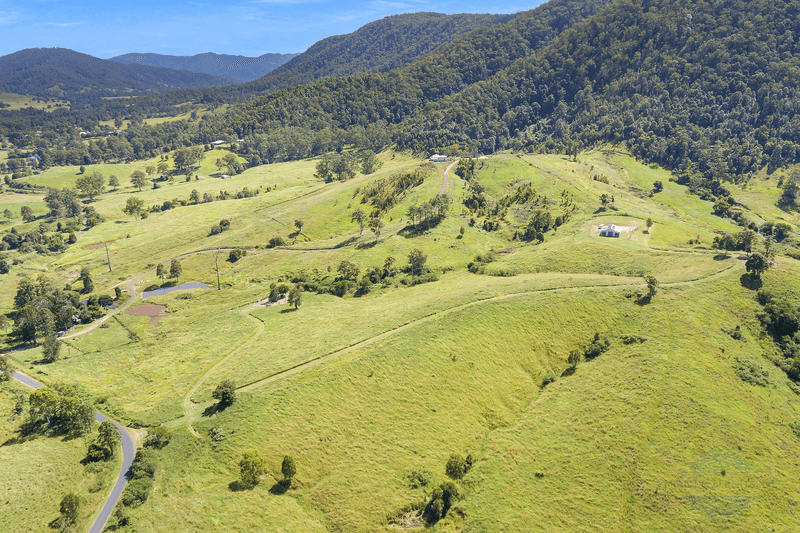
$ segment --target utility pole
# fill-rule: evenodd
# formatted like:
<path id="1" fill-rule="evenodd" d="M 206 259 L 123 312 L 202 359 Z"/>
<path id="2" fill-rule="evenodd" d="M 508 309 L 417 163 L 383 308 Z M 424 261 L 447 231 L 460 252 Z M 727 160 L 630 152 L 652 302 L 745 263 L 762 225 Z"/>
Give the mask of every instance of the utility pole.
<path id="1" fill-rule="evenodd" d="M 108 249 L 107 244 L 105 244 L 105 248 L 107 255 L 108 264 L 109 272 L 112 272 L 112 269 L 110 261 L 110 257 Z"/>
<path id="2" fill-rule="evenodd" d="M 217 277 L 218 285 L 218 290 L 221 290 L 220 284 L 219 271 L 218 263 L 219 247 L 218 250 L 216 254 L 214 254 Z"/>

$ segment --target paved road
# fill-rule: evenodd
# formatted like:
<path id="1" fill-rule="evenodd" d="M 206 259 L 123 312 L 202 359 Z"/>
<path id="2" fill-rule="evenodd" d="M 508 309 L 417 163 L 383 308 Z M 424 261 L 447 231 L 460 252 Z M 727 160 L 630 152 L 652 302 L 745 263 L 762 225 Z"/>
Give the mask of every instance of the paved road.
<path id="1" fill-rule="evenodd" d="M 120 473 L 110 495 L 106 501 L 102 509 L 89 530 L 89 533 L 101 533 L 105 527 L 107 521 L 114 509 L 127 483 L 127 475 L 133 461 L 135 453 L 135 447 L 132 438 L 125 428 L 115 421 L 96 411 L 94 419 L 98 422 L 102 422 L 106 420 L 111 420 L 120 432 L 121 436 L 123 459 Z M 20 372 L 14 371 L 11 376 L 15 379 L 32 388 L 36 389 L 46 386 L 36 380 Z"/>

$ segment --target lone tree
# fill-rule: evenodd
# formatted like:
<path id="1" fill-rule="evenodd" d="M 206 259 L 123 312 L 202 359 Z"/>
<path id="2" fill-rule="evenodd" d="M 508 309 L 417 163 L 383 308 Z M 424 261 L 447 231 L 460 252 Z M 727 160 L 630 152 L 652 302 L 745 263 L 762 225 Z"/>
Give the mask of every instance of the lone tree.
<path id="1" fill-rule="evenodd" d="M 575 369 L 581 358 L 581 354 L 580 350 L 574 349 L 569 353 L 568 359 L 568 363 L 571 369 Z"/>
<path id="2" fill-rule="evenodd" d="M 651 218 L 647 218 L 646 222 L 646 226 L 649 234 L 650 229 L 653 225 L 653 222 Z"/>
<path id="3" fill-rule="evenodd" d="M 658 280 L 653 276 L 647 275 L 649 276 L 645 276 L 645 280 L 647 285 L 649 297 L 651 298 L 656 295 L 659 284 Z"/>
<path id="4" fill-rule="evenodd" d="M 162 161 L 158 163 L 157 169 L 159 174 L 163 175 L 167 173 L 169 169 L 169 165 L 166 161 Z"/>
<path id="5" fill-rule="evenodd" d="M 236 387 L 234 382 L 230 379 L 226 379 L 221 382 L 218 385 L 212 393 L 212 398 L 217 399 L 222 406 L 226 407 L 233 404 L 236 400 Z"/>
<path id="6" fill-rule="evenodd" d="M 259 479 L 266 471 L 266 461 L 257 450 L 249 450 L 244 453 L 239 465 L 242 483 L 248 487 L 253 487 L 259 483 Z"/>
<path id="7" fill-rule="evenodd" d="M 297 228 L 298 234 L 302 234 L 302 229 L 304 225 L 304 222 L 300 219 L 296 219 L 294 222 L 295 227 Z"/>
<path id="8" fill-rule="evenodd" d="M 652 189 L 654 193 L 658 193 L 662 191 L 663 189 L 663 183 L 659 180 L 658 180 L 654 182 L 653 187 Z"/>
<path id="9" fill-rule="evenodd" d="M 288 301 L 289 305 L 293 305 L 297 310 L 301 302 L 302 295 L 302 291 L 299 287 L 295 286 L 289 290 L 288 295 Z"/>
<path id="10" fill-rule="evenodd" d="M 113 456 L 115 449 L 121 438 L 120 433 L 114 423 L 109 420 L 105 420 L 100 425 L 98 431 L 98 444 L 108 450 L 110 456 Z"/>
<path id="11" fill-rule="evenodd" d="M 411 270 L 412 276 L 418 276 L 424 273 L 427 256 L 419 249 L 414 248 L 410 253 L 408 257 Z"/>
<path id="12" fill-rule="evenodd" d="M 470 466 L 460 454 L 452 454 L 447 462 L 445 471 L 448 477 L 458 480 L 462 478 L 468 471 Z"/>
<path id="13" fill-rule="evenodd" d="M 156 268 L 156 274 L 158 278 L 163 279 L 166 274 L 166 269 L 164 265 L 164 264 L 159 263 Z"/>
<path id="14" fill-rule="evenodd" d="M 182 267 L 178 259 L 173 259 L 170 264 L 169 277 L 177 280 L 182 274 Z"/>
<path id="15" fill-rule="evenodd" d="M 72 526 L 76 524 L 80 509 L 81 501 L 77 495 L 73 493 L 67 493 L 62 499 L 60 503 L 60 516 L 58 520 L 59 528 L 63 531 L 67 531 Z"/>
<path id="16" fill-rule="evenodd" d="M 79 279 L 83 284 L 83 288 L 82 293 L 87 294 L 93 292 L 94 288 L 93 282 L 89 268 L 84 266 L 82 267 Z"/>
<path id="17" fill-rule="evenodd" d="M 140 192 L 147 183 L 147 176 L 141 170 L 137 170 L 130 174 L 130 181 L 133 186 L 137 187 Z M 147 167 L 147 170 L 150 171 L 150 170 L 155 171 L 155 169 L 152 165 Z M 152 174 L 154 172 L 148 172 L 148 174 Z"/>
<path id="18" fill-rule="evenodd" d="M 42 345 L 42 352 L 44 360 L 49 363 L 55 362 L 59 357 L 62 342 L 55 337 L 55 335 L 47 335 L 44 339 Z"/>
<path id="19" fill-rule="evenodd" d="M 113 174 L 109 176 L 109 180 L 108 182 L 109 186 L 113 188 L 115 190 L 119 187 L 120 183 L 119 178 Z"/>
<path id="20" fill-rule="evenodd" d="M 375 217 L 371 217 L 368 222 L 369 229 L 375 234 L 375 241 L 376 243 L 381 233 L 381 231 L 384 226 L 383 221 L 379 218 Z"/>
<path id="21" fill-rule="evenodd" d="M 294 460 L 290 456 L 286 455 L 283 460 L 281 470 L 284 477 L 282 483 L 285 487 L 291 485 L 291 481 L 296 473 L 296 468 Z"/>
<path id="22" fill-rule="evenodd" d="M 363 230 L 366 224 L 367 218 L 363 210 L 356 208 L 351 215 L 351 221 L 355 222 L 359 224 L 359 237 L 362 237 Z"/>
<path id="23" fill-rule="evenodd" d="M 7 359 L 5 356 L 0 355 L 0 382 L 6 381 L 10 380 L 11 371 L 12 371 Z"/>
<path id="24" fill-rule="evenodd" d="M 769 268 L 769 262 L 766 257 L 757 252 L 751 254 L 745 263 L 746 271 L 751 274 L 752 279 L 756 279 L 760 278 L 761 274 Z"/>
<path id="25" fill-rule="evenodd" d="M 24 222 L 30 222 L 36 219 L 35 218 L 35 217 L 32 210 L 29 206 L 21 206 L 21 218 L 22 218 Z"/>
<path id="26" fill-rule="evenodd" d="M 76 180 L 76 188 L 82 192 L 85 195 L 89 196 L 90 201 L 94 200 L 95 195 L 100 194 L 105 191 L 105 179 L 100 172 L 95 171 L 88 176 L 82 176 Z"/>
<path id="27" fill-rule="evenodd" d="M 123 210 L 124 213 L 134 216 L 137 221 L 139 216 L 144 208 L 144 201 L 137 197 L 129 197 L 126 202 L 126 206 Z"/>

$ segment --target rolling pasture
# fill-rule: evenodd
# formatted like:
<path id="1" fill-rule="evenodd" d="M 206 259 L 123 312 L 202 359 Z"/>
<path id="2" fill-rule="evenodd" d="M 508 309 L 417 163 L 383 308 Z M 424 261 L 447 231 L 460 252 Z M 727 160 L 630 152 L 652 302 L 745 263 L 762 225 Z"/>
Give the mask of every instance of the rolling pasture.
<path id="1" fill-rule="evenodd" d="M 778 532 L 794 529 L 800 442 L 791 425 L 800 422 L 800 403 L 785 373 L 772 363 L 777 350 L 762 333 L 754 290 L 747 285 L 743 256 L 721 253 L 710 245 L 716 234 L 741 230 L 659 168 L 643 165 L 624 153 L 605 148 L 577 156 L 502 154 L 478 161 L 475 177 L 495 200 L 524 182 L 549 199 L 555 213 L 561 196 L 570 195 L 577 209 L 540 244 L 513 238 L 530 215 L 523 206 L 511 207 L 499 229 L 486 232 L 464 205 L 470 184 L 450 171 L 451 210 L 435 227 L 411 232 L 408 208 L 438 194 L 445 164 L 433 165 L 403 153 L 382 152 L 383 167 L 374 174 L 326 184 L 314 177 L 316 160 L 258 166 L 228 180 L 219 179 L 209 153 L 193 178 L 139 191 L 127 184 L 127 175 L 153 161 L 86 168 L 119 176 L 124 184 L 90 204 L 105 218 L 60 255 L 29 257 L 0 280 L 3 308 L 9 311 L 19 276 L 45 273 L 59 286 L 75 281 L 82 267 L 90 267 L 97 295 L 161 285 L 154 268 L 180 257 L 183 271 L 178 281 L 203 281 L 209 288 L 177 291 L 134 302 L 165 306 L 157 321 L 122 310 L 96 328 L 65 339 L 60 360 L 42 365 L 40 347 L 11 353 L 12 363 L 44 382 L 71 381 L 104 398 L 108 408 L 133 425 L 166 425 L 175 437 L 157 456 L 159 467 L 150 499 L 129 512 L 136 531 L 423 531 L 417 516 L 435 486 L 448 479 L 444 468 L 451 454 L 472 455 L 474 467 L 457 483 L 461 497 L 432 531 L 752 531 L 768 524 Z M 421 249 L 437 279 L 417 284 L 409 272 L 345 297 L 306 291 L 297 310 L 285 303 L 264 305 L 272 285 L 304 275 L 331 282 L 343 260 L 355 264 L 362 274 L 392 258 L 402 271 L 413 249 Z M 384 214 L 380 237 L 350 220 L 354 209 L 373 210 L 362 199 L 364 188 L 375 180 L 417 170 L 425 177 Z M 81 443 L 36 439 L 25 454 L 54 454 L 53 475 L 90 484 L 93 475 L 77 463 Z M 764 219 L 797 223 L 797 216 L 774 208 L 778 192 L 763 175 L 733 193 Z M 235 195 L 246 188 L 257 195 L 159 210 L 140 220 L 121 212 L 130 196 L 140 197 L 148 207 L 224 190 Z M 800 289 L 798 261 L 780 253 L 761 284 L 783 294 Z M 267 472 L 253 490 L 238 490 L 238 463 L 247 449 L 256 449 L 267 459 Z M 591 342 L 596 333 L 610 341 L 607 351 L 570 369 L 567 356 Z M 44 186 L 73 186 L 77 169 L 64 166 L 27 179 Z M 223 378 L 236 382 L 238 401 L 223 410 L 211 396 Z M 39 495 L 37 513 L 54 518 L 64 483 Z M 281 490 L 281 459 L 292 455 L 298 468 L 289 491 Z M 626 227 L 620 239 L 600 238 L 596 226 L 611 223 Z M 654 276 L 661 283 L 655 296 L 647 300 L 644 276 Z M 492 256 L 481 274 L 467 270 L 477 256 Z M 24 479 L 7 488 L 19 510 Z M 13 391 L 2 386 L 2 413 L 11 410 Z M 746 380 L 742 367 L 764 376 L 759 385 Z M 599 210 L 603 193 L 614 197 L 614 209 Z M 226 218 L 229 229 L 211 236 L 210 228 Z M 227 260 L 230 249 L 248 250 L 237 262 Z M 0 508 L 0 526 L 15 516 Z M 10 436 L 14 425 L 4 421 L 0 433 Z M 663 191 L 649 195 L 655 181 L 663 182 Z M 267 247 L 273 237 L 284 238 L 283 246 Z M 739 325 L 742 340 L 729 335 Z M 735 512 L 719 504 L 735 501 Z"/>

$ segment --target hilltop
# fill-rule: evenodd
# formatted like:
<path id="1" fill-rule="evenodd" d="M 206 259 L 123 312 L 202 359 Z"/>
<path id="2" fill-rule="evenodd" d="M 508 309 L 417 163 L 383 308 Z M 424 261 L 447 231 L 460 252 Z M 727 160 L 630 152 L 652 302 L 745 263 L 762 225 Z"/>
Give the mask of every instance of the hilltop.
<path id="1" fill-rule="evenodd" d="M 93 97 L 128 96 L 186 88 L 207 87 L 230 84 L 231 80 L 218 76 L 134 64 L 123 65 L 63 48 L 37 48 L 23 50 L 0 57 L 0 89 L 11 92 L 37 95 L 44 97 L 73 98 L 78 95 L 82 98 Z"/>
<path id="2" fill-rule="evenodd" d="M 202 73 L 217 76 L 227 77 L 240 83 L 257 79 L 262 77 L 293 58 L 299 54 L 286 54 L 268 53 L 255 57 L 237 55 L 219 54 L 209 52 L 190 56 L 180 56 L 149 53 L 129 53 L 109 58 L 108 60 L 123 64 L 137 64 Z"/>

